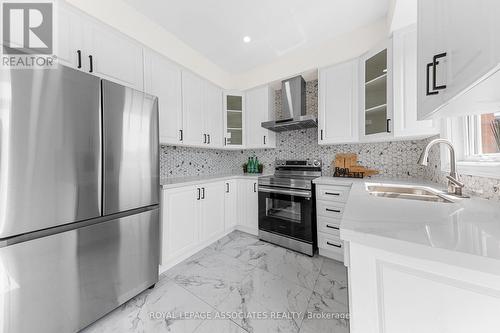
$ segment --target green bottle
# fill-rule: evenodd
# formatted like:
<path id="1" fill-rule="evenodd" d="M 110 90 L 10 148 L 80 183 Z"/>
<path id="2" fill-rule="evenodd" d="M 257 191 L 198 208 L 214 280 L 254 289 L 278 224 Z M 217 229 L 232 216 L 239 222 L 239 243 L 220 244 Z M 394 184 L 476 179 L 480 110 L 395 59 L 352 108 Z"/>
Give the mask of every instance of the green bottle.
<path id="1" fill-rule="evenodd" d="M 247 168 L 247 173 L 252 173 L 252 158 L 250 157 L 248 157 Z"/>
<path id="2" fill-rule="evenodd" d="M 254 173 L 259 173 L 259 164 L 258 159 L 259 158 L 255 157 L 254 166 Z"/>

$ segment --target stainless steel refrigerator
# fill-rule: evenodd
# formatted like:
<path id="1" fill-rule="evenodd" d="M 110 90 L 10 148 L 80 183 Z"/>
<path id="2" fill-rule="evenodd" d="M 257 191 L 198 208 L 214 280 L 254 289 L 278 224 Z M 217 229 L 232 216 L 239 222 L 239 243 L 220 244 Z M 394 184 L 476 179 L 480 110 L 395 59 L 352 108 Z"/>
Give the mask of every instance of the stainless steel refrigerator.
<path id="1" fill-rule="evenodd" d="M 105 314 L 157 282 L 159 257 L 159 190 L 158 103 L 155 97 L 61 65 L 58 69 L 34 70 L 0 70 L 0 333 L 21 332 L 75 332 L 90 324 Z"/>

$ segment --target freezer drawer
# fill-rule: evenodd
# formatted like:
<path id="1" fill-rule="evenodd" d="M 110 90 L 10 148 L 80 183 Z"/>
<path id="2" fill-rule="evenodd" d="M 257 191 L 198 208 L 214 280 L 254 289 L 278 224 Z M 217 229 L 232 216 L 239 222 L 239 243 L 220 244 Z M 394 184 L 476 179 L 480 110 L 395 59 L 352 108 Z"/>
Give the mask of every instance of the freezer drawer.
<path id="1" fill-rule="evenodd" d="M 157 98 L 135 90 L 102 79 L 102 86 L 104 153 L 104 215 L 155 204 L 159 204 L 159 170 L 158 105 Z"/>
<path id="2" fill-rule="evenodd" d="M 21 243 L 0 248 L 0 308 L 3 309 L 0 324 L 0 332 L 48 332 L 74 332 L 88 325 L 156 282 L 158 278 L 159 238 L 159 220 L 158 209 L 137 214 Z"/>
<path id="3" fill-rule="evenodd" d="M 102 151 L 100 115 L 100 80 L 93 76 L 60 65 L 57 69 L 19 70 L 0 70 L 0 239 L 24 233 L 100 216 L 101 212 L 101 159 Z"/>

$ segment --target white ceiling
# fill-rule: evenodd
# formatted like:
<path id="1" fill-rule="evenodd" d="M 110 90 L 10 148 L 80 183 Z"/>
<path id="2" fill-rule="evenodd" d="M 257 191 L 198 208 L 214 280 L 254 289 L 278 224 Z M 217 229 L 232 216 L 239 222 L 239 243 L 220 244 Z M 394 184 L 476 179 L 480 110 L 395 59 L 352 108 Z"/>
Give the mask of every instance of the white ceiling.
<path id="1" fill-rule="evenodd" d="M 282 56 L 296 51 L 321 44 L 333 38 L 386 17 L 390 0 L 218 0 L 123 0 L 176 36 L 185 43 L 231 74 L 238 74 L 277 60 Z M 252 40 L 249 44 L 243 43 L 243 36 L 251 36 Z"/>

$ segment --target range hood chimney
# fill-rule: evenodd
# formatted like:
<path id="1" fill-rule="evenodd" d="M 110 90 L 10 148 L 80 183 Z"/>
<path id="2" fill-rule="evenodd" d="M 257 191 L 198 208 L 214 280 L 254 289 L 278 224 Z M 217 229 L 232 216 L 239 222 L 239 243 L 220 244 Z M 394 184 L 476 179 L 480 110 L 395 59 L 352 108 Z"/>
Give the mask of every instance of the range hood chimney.
<path id="1" fill-rule="evenodd" d="M 306 109 L 305 82 L 301 75 L 282 81 L 282 87 L 281 91 L 282 97 L 282 109 L 283 119 L 279 119 L 275 121 L 262 122 L 262 127 L 275 132 L 280 132 L 294 130 L 317 127 L 317 120 L 315 116 L 311 115 L 306 115 Z"/>

